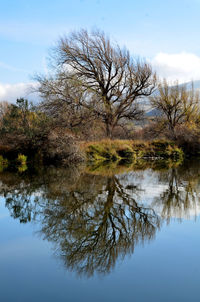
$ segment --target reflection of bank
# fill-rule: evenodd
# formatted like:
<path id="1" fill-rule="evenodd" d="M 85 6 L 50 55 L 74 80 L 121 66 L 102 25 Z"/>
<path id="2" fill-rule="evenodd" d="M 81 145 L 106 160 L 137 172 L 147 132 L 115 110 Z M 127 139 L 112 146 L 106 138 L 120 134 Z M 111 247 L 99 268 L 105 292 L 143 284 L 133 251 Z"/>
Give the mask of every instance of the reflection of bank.
<path id="1" fill-rule="evenodd" d="M 197 205 L 199 209 L 199 167 L 186 167 L 172 168 L 168 170 L 156 171 L 149 169 L 142 171 L 134 171 L 117 175 L 104 175 L 84 173 L 83 170 L 49 169 L 39 174 L 24 175 L 8 174 L 1 175 L 2 187 L 2 193 L 12 216 L 23 222 L 27 222 L 31 220 L 38 221 L 41 226 L 41 236 L 47 240 L 54 242 L 56 252 L 63 260 L 66 267 L 79 273 L 90 276 L 94 273 L 109 273 L 115 265 L 118 258 L 123 258 L 126 254 L 133 253 L 136 245 L 153 239 L 163 219 L 173 217 L 184 217 Z"/>

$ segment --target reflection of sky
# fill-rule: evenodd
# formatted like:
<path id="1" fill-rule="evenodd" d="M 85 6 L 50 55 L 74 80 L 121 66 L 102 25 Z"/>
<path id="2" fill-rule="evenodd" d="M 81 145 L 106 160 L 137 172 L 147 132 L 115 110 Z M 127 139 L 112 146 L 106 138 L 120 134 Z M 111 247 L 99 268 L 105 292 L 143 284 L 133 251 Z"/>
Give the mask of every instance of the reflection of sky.
<path id="1" fill-rule="evenodd" d="M 138 189 L 134 190 L 132 190 L 132 195 L 136 200 L 136 201 L 145 205 L 150 205 L 155 197 L 159 197 L 162 192 L 168 188 L 168 185 L 163 183 L 159 183 L 158 178 L 158 174 L 155 172 L 150 171 L 152 170 L 144 170 L 146 171 L 136 172 L 131 172 L 126 175 L 125 182 L 123 179 L 122 183 L 126 186 L 132 185 Z M 128 190 L 130 194 L 131 190 Z M 120 180 L 120 175 L 119 178 Z"/>
<path id="2" fill-rule="evenodd" d="M 5 205 L 4 198 L 2 197 L 0 197 L 0 219 L 2 219 L 6 217 L 7 217 L 11 216 L 9 214 L 9 212 L 7 208 L 5 208 Z"/>

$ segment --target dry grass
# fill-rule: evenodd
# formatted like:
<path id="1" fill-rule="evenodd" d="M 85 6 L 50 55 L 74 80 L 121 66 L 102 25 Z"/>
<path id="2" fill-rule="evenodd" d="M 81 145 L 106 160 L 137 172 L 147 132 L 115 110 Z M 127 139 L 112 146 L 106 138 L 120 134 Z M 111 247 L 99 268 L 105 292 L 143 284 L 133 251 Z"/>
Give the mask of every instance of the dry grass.
<path id="1" fill-rule="evenodd" d="M 125 160 L 131 162 L 132 162 L 136 159 L 141 158 L 156 158 L 167 159 L 169 158 L 177 160 L 183 158 L 183 153 L 181 149 L 177 147 L 174 143 L 166 140 L 157 140 L 149 142 L 128 140 L 115 140 L 105 139 L 100 141 L 86 142 L 81 142 L 80 147 L 82 151 L 85 155 L 88 161 L 102 161 L 100 162 L 107 161 L 116 162 L 121 160 Z"/>

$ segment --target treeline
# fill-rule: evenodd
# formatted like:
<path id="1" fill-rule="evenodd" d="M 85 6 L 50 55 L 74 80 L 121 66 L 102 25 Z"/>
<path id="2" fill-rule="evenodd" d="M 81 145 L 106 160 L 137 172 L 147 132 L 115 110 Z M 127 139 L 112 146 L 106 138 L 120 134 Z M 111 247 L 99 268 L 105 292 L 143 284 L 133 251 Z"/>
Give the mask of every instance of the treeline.
<path id="1" fill-rule="evenodd" d="M 85 30 L 72 33 L 60 39 L 57 45 L 53 50 L 50 57 L 51 69 L 47 75 L 37 75 L 35 78 L 38 84 L 36 89 L 40 96 L 40 103 L 35 107 L 23 98 L 17 100 L 15 105 L 4 102 L 0 104 L 0 154 L 22 153 L 40 157 L 48 161 L 63 161 L 67 158 L 74 161 L 80 160 L 81 156 L 78 150 L 78 141 L 93 140 L 99 140 L 103 138 L 136 139 L 146 140 L 161 139 L 175 140 L 179 146 L 193 153 L 199 152 L 200 118 L 199 93 L 193 89 L 193 85 L 189 88 L 176 82 L 173 86 L 165 80 L 159 81 L 150 64 L 144 60 L 131 56 L 129 51 L 112 42 L 103 32 L 95 31 L 90 33 Z M 147 100 L 155 110 L 154 116 L 148 116 L 143 105 Z"/>

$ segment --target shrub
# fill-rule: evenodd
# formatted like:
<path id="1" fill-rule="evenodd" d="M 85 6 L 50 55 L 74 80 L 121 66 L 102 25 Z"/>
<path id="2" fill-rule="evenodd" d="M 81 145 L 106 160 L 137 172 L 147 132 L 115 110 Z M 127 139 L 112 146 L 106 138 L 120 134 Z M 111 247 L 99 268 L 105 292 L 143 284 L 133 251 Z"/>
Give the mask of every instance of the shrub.
<path id="1" fill-rule="evenodd" d="M 18 154 L 17 161 L 19 163 L 22 165 L 26 165 L 27 160 L 27 156 L 26 156 L 22 154 Z"/>
<path id="2" fill-rule="evenodd" d="M 81 153 L 77 142 L 74 136 L 74 135 L 63 129 L 57 128 L 52 131 L 49 134 L 47 138 L 46 142 L 41 149 L 41 151 L 44 157 L 47 161 L 59 162 L 63 164 L 65 164 L 69 162 L 78 162 L 83 161 L 83 157 Z"/>

